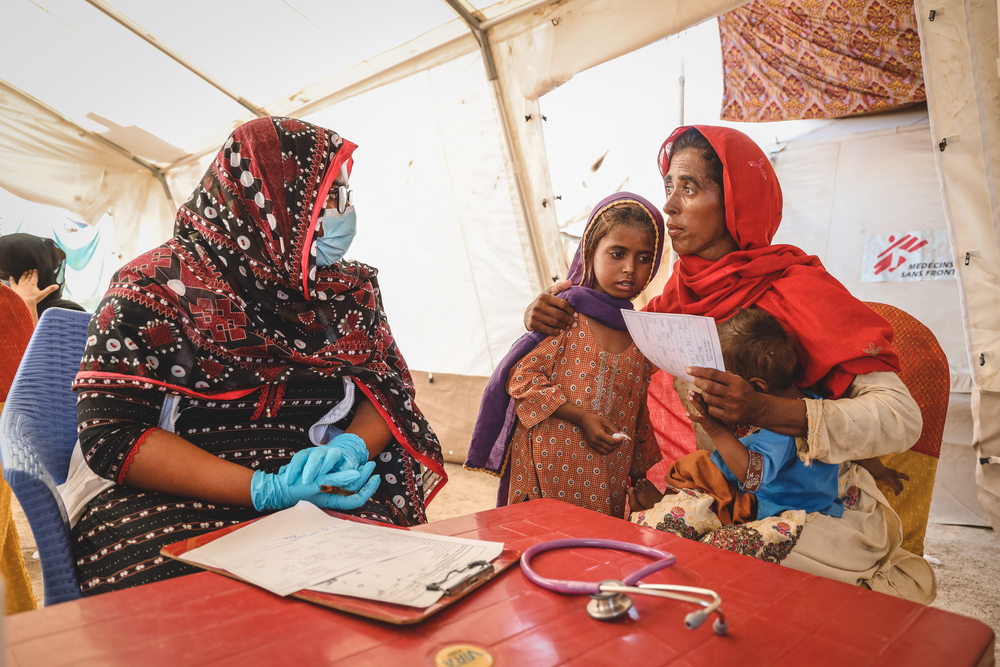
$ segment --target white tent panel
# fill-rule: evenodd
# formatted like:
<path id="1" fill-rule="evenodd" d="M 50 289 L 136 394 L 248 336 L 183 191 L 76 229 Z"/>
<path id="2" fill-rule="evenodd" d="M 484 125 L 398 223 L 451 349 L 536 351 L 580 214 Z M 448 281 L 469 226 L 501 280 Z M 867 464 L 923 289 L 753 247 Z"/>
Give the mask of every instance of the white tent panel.
<path id="1" fill-rule="evenodd" d="M 1000 173 L 1000 83 L 995 65 L 998 53 L 997 8 L 994 2 L 954 3 L 932 21 L 928 20 L 930 9 L 938 6 L 919 0 L 916 5 L 924 60 L 925 83 L 931 100 L 930 119 L 935 145 L 946 140 L 945 149 L 934 151 L 940 176 L 940 191 L 950 222 L 950 228 L 965 304 L 964 314 L 976 386 L 982 391 L 1000 395 L 1000 311 L 997 307 L 1000 290 L 997 280 L 997 267 L 1000 263 L 1000 214 L 997 192 Z M 999 466 L 995 478 L 1000 482 Z"/>
<path id="2" fill-rule="evenodd" d="M 522 330 L 523 307 L 532 298 L 515 201 L 502 151 L 502 137 L 478 52 L 362 95 L 306 118 L 335 130 L 359 145 L 352 181 L 359 218 L 359 231 L 348 255 L 379 267 L 385 305 L 400 347 L 412 368 L 463 375 L 488 375 Z"/>
<path id="3" fill-rule="evenodd" d="M 532 20 L 501 25 L 493 31 L 498 39 L 507 39 L 516 60 L 514 69 L 520 90 L 526 99 L 534 100 L 571 79 L 575 74 L 640 48 L 746 3 L 748 0 L 705 0 L 698 2 L 679 0 L 577 0 L 549 6 L 545 11 L 546 21 Z M 650 85 L 656 85 L 660 75 L 653 74 Z"/>
<path id="4" fill-rule="evenodd" d="M 952 394 L 944 430 L 929 518 L 936 523 L 990 527 L 990 517 L 977 497 L 976 469 L 980 467 L 976 450 L 972 445 L 974 428 L 970 394 Z"/>
<path id="5" fill-rule="evenodd" d="M 942 13 L 937 3 L 919 0 L 915 4 L 918 19 L 932 132 L 936 143 L 945 149 L 934 151 L 961 289 L 968 350 L 975 385 L 971 401 L 974 446 L 982 464 L 975 469 L 980 500 L 989 514 L 994 528 L 1000 530 L 1000 462 L 1000 367 L 1000 285 L 997 278 L 1000 261 L 1000 206 L 998 200 L 1000 170 L 1000 82 L 996 67 L 1000 54 L 997 29 L 1000 6 L 989 0 L 951 2 Z"/>

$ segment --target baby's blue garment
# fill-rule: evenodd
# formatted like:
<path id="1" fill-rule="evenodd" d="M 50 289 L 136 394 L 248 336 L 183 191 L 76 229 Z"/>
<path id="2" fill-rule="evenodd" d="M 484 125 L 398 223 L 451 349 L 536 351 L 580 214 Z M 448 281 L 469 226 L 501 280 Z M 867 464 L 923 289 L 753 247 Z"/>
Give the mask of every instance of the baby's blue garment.
<path id="1" fill-rule="evenodd" d="M 763 458 L 762 481 L 755 494 L 758 500 L 757 519 L 778 515 L 785 510 L 804 510 L 808 512 L 818 512 L 840 518 L 845 510 L 838 496 L 839 465 L 830 464 L 814 461 L 808 467 L 797 457 L 794 437 L 782 435 L 762 429 L 756 433 L 740 439 L 748 450 L 760 453 Z M 735 484 L 742 495 L 744 488 L 716 450 L 710 457 L 729 482 Z"/>

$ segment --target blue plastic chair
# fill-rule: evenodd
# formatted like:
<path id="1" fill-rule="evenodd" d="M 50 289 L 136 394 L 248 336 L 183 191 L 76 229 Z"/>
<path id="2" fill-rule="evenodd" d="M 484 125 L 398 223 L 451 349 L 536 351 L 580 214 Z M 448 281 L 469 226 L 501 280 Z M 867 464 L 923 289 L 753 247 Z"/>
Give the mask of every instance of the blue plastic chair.
<path id="1" fill-rule="evenodd" d="M 43 313 L 25 352 L 0 416 L 0 463 L 3 469 L 3 478 L 9 483 L 29 522 L 38 550 L 41 562 L 46 606 L 81 597 L 71 548 L 68 515 L 55 486 L 66 481 L 71 456 L 77 439 L 77 395 L 70 387 L 77 372 L 86 342 L 90 313 L 53 308 Z"/>

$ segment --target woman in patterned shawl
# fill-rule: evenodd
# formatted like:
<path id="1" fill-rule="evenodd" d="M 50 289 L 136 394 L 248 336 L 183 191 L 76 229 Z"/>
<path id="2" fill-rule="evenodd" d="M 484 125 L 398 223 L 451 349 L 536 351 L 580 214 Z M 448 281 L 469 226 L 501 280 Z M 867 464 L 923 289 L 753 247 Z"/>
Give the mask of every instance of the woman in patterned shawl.
<path id="1" fill-rule="evenodd" d="M 80 441 L 64 495 L 74 523 L 72 538 L 82 593 L 93 594 L 185 574 L 194 569 L 159 555 L 161 546 L 259 516 L 259 510 L 279 509 L 303 498 L 399 526 L 426 522 L 425 506 L 445 479 L 439 441 L 415 404 L 412 379 L 394 341 L 383 309 L 376 268 L 345 259 L 324 267 L 324 240 L 339 235 L 342 252 L 353 237 L 353 209 L 346 189 L 355 145 L 331 131 L 290 118 L 259 118 L 239 127 L 221 149 L 197 189 L 177 213 L 173 238 L 119 269 L 95 314 L 76 383 Z M 350 496 L 343 502 L 318 492 L 319 481 L 344 478 Z M 349 233 L 331 227 L 346 211 L 351 216 Z M 331 454 L 339 442 L 360 443 L 352 456 L 350 446 Z"/>

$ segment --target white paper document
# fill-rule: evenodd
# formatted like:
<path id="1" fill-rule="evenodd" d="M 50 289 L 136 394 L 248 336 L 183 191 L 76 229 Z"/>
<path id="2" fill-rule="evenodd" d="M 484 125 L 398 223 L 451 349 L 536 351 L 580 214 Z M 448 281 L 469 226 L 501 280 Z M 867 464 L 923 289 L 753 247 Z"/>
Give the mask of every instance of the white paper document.
<path id="1" fill-rule="evenodd" d="M 643 353 L 647 359 L 662 370 L 676 377 L 680 377 L 690 382 L 693 378 L 684 370 L 691 366 L 725 370 L 716 325 L 713 318 L 681 314 L 655 313 L 622 309 L 624 320 L 635 344 Z"/>
<path id="2" fill-rule="evenodd" d="M 503 551 L 503 543 L 440 536 L 357 523 L 331 517 L 310 503 L 300 502 L 296 506 L 272 515 L 183 555 L 183 561 L 224 570 L 279 595 L 286 595 L 308 589 L 418 607 L 429 607 L 441 597 L 441 591 L 427 591 L 427 584 L 438 582 L 445 588 L 475 571 L 466 568 L 469 562 L 495 559 Z"/>
<path id="3" fill-rule="evenodd" d="M 491 561 L 503 551 L 503 543 L 488 542 L 410 532 L 388 530 L 404 535 L 407 544 L 419 544 L 417 548 L 394 558 L 371 564 L 316 585 L 308 586 L 312 590 L 426 608 L 437 602 L 444 593 L 437 591 L 426 590 L 429 583 L 438 583 L 440 589 L 446 589 L 482 568 L 466 566 L 477 561 Z"/>

